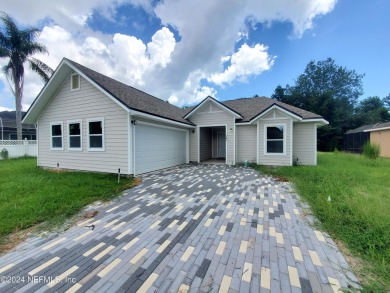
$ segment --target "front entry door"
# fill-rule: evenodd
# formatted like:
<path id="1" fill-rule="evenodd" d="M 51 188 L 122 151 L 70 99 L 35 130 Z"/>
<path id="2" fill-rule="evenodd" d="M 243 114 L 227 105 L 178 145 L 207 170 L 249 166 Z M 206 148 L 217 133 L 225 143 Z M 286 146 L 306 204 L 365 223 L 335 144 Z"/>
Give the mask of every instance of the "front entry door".
<path id="1" fill-rule="evenodd" d="M 218 140 L 218 158 L 225 158 L 226 156 L 226 134 L 222 132 L 218 132 L 217 134 Z"/>

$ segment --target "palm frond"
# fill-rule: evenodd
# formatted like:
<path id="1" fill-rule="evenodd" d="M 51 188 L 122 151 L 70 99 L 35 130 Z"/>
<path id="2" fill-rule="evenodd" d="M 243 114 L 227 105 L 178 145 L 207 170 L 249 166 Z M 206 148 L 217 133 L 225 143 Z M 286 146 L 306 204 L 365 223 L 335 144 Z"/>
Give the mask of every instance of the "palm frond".
<path id="1" fill-rule="evenodd" d="M 36 38 L 34 37 L 38 37 L 41 31 L 39 28 L 35 27 L 30 27 L 26 29 L 20 31 L 23 35 L 28 36 L 32 37 L 31 38 L 31 42 L 32 41 Z"/>
<path id="2" fill-rule="evenodd" d="M 46 47 L 46 46 L 36 42 L 26 42 L 23 47 L 21 51 L 27 56 L 29 56 L 33 55 L 37 53 L 47 53 L 48 55 L 48 51 Z"/>
<path id="3" fill-rule="evenodd" d="M 8 63 L 7 65 L 3 66 L 1 70 L 2 70 L 2 71 L 7 77 L 10 76 L 10 70 L 11 68 Z"/>
<path id="4" fill-rule="evenodd" d="M 0 44 L 0 58 L 10 57 L 11 53 L 11 51 L 6 48 L 3 48 Z"/>
<path id="5" fill-rule="evenodd" d="M 10 88 L 14 96 L 16 96 L 14 88 L 10 80 L 10 79 L 9 75 L 6 74 L 6 78 Z"/>
<path id="6" fill-rule="evenodd" d="M 52 74 L 53 73 L 53 69 L 51 69 L 48 65 L 41 61 L 35 58 L 31 57 L 27 59 L 29 60 L 28 61 L 30 66 L 30 68 L 40 76 L 44 82 L 47 82 Z"/>
<path id="7" fill-rule="evenodd" d="M 3 48 L 8 48 L 9 50 L 9 42 L 8 38 L 4 35 L 4 33 L 0 31 L 0 47 Z"/>
<path id="8" fill-rule="evenodd" d="M 15 33 L 19 31 L 17 26 L 13 20 L 9 15 L 4 12 L 0 12 L 0 18 L 4 25 L 6 33 L 10 36 L 14 35 Z"/>

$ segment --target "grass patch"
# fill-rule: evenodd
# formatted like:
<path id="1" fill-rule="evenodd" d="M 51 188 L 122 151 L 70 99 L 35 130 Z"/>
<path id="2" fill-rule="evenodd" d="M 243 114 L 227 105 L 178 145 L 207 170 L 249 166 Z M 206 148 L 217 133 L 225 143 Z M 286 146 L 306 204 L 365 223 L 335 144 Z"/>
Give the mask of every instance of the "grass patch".
<path id="1" fill-rule="evenodd" d="M 314 214 L 320 221 L 324 229 L 333 237 L 343 242 L 353 255 L 362 259 L 362 271 L 356 273 L 367 276 L 362 280 L 364 286 L 363 290 L 367 292 L 390 292 L 390 286 L 390 159 L 382 158 L 371 160 L 362 156 L 338 152 L 333 153 L 318 153 L 318 166 L 280 167 L 275 168 L 260 166 L 254 167 L 265 173 L 282 178 L 287 178 L 292 182 L 303 199 L 309 203 Z M 330 195 L 331 201 L 327 200 Z"/>
<path id="2" fill-rule="evenodd" d="M 113 174 L 90 173 L 84 172 L 61 172 L 59 173 L 42 169 L 36 166 L 36 158 L 20 158 L 15 159 L 0 161 L 0 244 L 4 244 L 8 235 L 13 232 L 26 229 L 44 222 L 54 225 L 61 223 L 77 213 L 85 206 L 97 200 L 107 201 L 117 196 L 120 192 L 133 186 L 134 182 L 134 178 L 121 178 L 119 185 L 117 181 L 117 175 Z"/>

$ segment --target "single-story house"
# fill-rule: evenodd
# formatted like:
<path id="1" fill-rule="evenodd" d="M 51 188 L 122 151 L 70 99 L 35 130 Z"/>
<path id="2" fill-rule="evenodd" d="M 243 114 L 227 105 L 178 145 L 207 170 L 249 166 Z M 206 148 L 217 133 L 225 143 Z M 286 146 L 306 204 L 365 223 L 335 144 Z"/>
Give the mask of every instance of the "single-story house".
<path id="1" fill-rule="evenodd" d="M 366 125 L 360 127 L 346 132 L 343 137 L 343 149 L 347 151 L 358 153 L 362 153 L 364 144 L 368 141 L 375 144 L 379 145 L 381 150 L 380 156 L 385 157 L 390 157 L 390 121 L 385 123 L 378 123 L 374 124 Z"/>
<path id="2" fill-rule="evenodd" d="M 16 112 L 14 111 L 1 111 L 0 114 L 0 140 L 17 140 L 16 114 Z M 34 124 L 22 124 L 22 139 L 33 140 L 37 139 L 36 138 L 36 129 Z"/>
<path id="3" fill-rule="evenodd" d="M 84 170 L 117 173 L 119 168 L 122 174 L 140 174 L 185 163 L 194 162 L 198 163 L 213 158 L 220 158 L 230 165 L 245 161 L 268 165 L 292 165 L 294 160 L 301 164 L 316 165 L 317 127 L 328 124 L 324 117 L 265 97 L 248 98 L 221 102 L 211 97 L 206 98 L 196 106 L 185 109 L 177 107 L 137 89 L 115 80 L 70 60 L 64 58 L 50 79 L 37 97 L 24 117 L 23 122 L 37 124 L 38 136 L 38 165 L 43 167 Z"/>

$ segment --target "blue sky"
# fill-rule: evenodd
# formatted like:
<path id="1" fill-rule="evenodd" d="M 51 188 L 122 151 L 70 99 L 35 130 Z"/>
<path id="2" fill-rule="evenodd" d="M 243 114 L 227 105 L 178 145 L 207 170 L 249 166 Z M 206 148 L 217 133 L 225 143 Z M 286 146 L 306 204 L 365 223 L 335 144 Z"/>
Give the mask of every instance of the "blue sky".
<path id="1" fill-rule="evenodd" d="M 365 74 L 363 82 L 365 92 L 362 98 L 376 95 L 382 98 L 390 93 L 390 61 L 388 50 L 390 46 L 390 27 L 387 20 L 390 9 L 390 1 L 384 0 L 363 1 L 343 0 L 310 0 L 293 2 L 289 0 L 238 1 L 178 0 L 153 1 L 147 0 L 97 0 L 86 3 L 73 0 L 54 1 L 38 0 L 30 8 L 21 0 L 17 0 L 3 5 L 2 10 L 12 16 L 21 26 L 36 25 L 43 31 L 38 40 L 46 45 L 50 52 L 49 56 L 36 56 L 54 68 L 66 57 L 180 106 L 197 103 L 208 95 L 224 100 L 257 95 L 271 96 L 277 85 L 293 84 L 298 75 L 303 72 L 307 63 L 312 60 L 323 60 L 331 56 L 338 64 Z M 43 86 L 40 79 L 30 72 L 26 73 L 24 108 L 28 107 Z M 14 109 L 14 101 L 5 78 L 0 76 L 0 109 Z"/>

